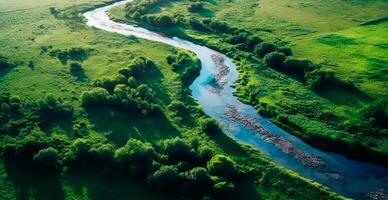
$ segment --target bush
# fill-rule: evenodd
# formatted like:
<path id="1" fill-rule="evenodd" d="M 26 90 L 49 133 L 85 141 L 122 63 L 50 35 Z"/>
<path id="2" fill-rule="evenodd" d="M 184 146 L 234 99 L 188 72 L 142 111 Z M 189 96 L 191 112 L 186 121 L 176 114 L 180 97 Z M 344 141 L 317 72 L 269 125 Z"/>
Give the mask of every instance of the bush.
<path id="1" fill-rule="evenodd" d="M 311 61 L 307 60 L 301 60 L 291 57 L 287 57 L 284 63 L 285 70 L 284 68 L 284 70 L 291 73 L 304 75 L 305 73 L 311 71 L 315 69 L 315 67 Z"/>
<path id="2" fill-rule="evenodd" d="M 81 95 L 81 98 L 82 106 L 87 107 L 93 106 L 106 105 L 109 98 L 109 93 L 106 89 L 102 88 L 93 88 L 92 90 L 83 92 Z"/>
<path id="3" fill-rule="evenodd" d="M 34 164 L 39 167 L 45 169 L 54 169 L 57 167 L 58 163 L 58 150 L 52 147 L 48 147 L 48 148 L 40 150 L 39 152 L 34 155 L 33 160 Z"/>
<path id="4" fill-rule="evenodd" d="M 273 52 L 266 54 L 263 59 L 264 61 L 267 65 L 268 66 L 272 68 L 279 69 L 281 70 L 283 67 L 285 59 L 285 55 L 282 53 L 276 52 Z"/>
<path id="5" fill-rule="evenodd" d="M 216 195 L 219 196 L 226 198 L 226 197 L 229 198 L 234 194 L 235 190 L 235 186 L 232 182 L 222 181 L 223 182 L 216 183 L 213 188 Z"/>
<path id="6" fill-rule="evenodd" d="M 78 74 L 83 72 L 83 69 L 81 64 L 74 62 L 75 63 L 71 63 L 70 66 L 70 72 L 73 74 Z"/>
<path id="7" fill-rule="evenodd" d="M 173 166 L 163 166 L 161 167 L 151 175 L 148 178 L 148 182 L 151 188 L 152 188 L 159 191 L 168 192 L 172 192 L 172 191 L 176 192 L 178 186 L 179 189 L 181 183 L 182 183 L 183 179 L 179 174 L 177 168 Z"/>
<path id="8" fill-rule="evenodd" d="M 118 75 L 110 77 L 104 77 L 101 79 L 97 79 L 99 80 L 94 81 L 93 85 L 96 87 L 100 87 L 105 89 L 110 93 L 108 94 L 112 94 L 115 87 L 119 84 L 126 84 L 127 82 L 127 77 L 124 76 L 120 74 L 121 75 Z"/>
<path id="9" fill-rule="evenodd" d="M 222 131 L 220 127 L 215 120 L 207 118 L 201 121 L 201 127 L 204 132 L 208 135 L 213 135 L 221 133 Z"/>
<path id="10" fill-rule="evenodd" d="M 207 170 L 208 169 L 206 169 L 202 167 L 196 167 L 187 172 L 185 177 L 190 181 L 190 187 L 202 193 L 204 193 L 208 192 L 212 184 L 210 176 Z"/>
<path id="11" fill-rule="evenodd" d="M 236 174 L 236 170 L 234 161 L 230 158 L 226 156 L 219 154 L 217 154 L 208 162 L 207 167 L 212 175 L 225 177 L 226 178 L 231 178 L 235 176 Z"/>
<path id="12" fill-rule="evenodd" d="M 276 51 L 277 49 L 276 45 L 275 45 L 271 43 L 265 42 L 263 42 L 261 43 L 256 46 L 254 52 L 255 50 L 256 55 L 257 55 L 261 58 L 262 58 L 269 53 Z"/>
<path id="13" fill-rule="evenodd" d="M 73 112 L 74 114 L 73 108 L 72 106 L 66 103 L 62 102 L 62 100 L 57 98 L 52 94 L 47 94 L 42 101 L 39 102 L 39 114 L 40 122 L 41 122 L 43 126 L 48 125 L 48 123 L 56 119 L 69 119 L 73 117 Z"/>
<path id="14" fill-rule="evenodd" d="M 286 56 L 292 56 L 293 54 L 291 48 L 285 46 L 277 48 L 277 51 L 284 54 Z"/>
<path id="15" fill-rule="evenodd" d="M 172 163 L 176 163 L 180 161 L 186 161 L 193 156 L 191 153 L 191 147 L 180 138 L 176 137 L 176 138 L 164 140 L 162 144 L 163 150 L 163 151 L 167 153 L 169 161 Z"/>
<path id="16" fill-rule="evenodd" d="M 144 176 L 150 171 L 153 161 L 156 156 L 154 149 L 150 143 L 145 143 L 139 140 L 133 139 L 129 139 L 126 145 L 116 150 L 114 154 L 114 158 L 120 168 L 129 171 L 133 175 Z"/>

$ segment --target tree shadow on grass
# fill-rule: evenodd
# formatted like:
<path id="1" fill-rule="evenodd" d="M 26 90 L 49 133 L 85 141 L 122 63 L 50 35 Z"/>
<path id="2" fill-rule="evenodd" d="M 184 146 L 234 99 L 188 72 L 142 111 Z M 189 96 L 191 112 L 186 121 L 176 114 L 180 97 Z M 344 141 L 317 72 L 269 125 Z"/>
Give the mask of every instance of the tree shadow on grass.
<path id="1" fill-rule="evenodd" d="M 13 184 L 17 192 L 18 199 L 25 199 L 54 200 L 64 200 L 64 194 L 60 180 L 60 175 L 56 172 L 42 171 L 32 170 L 30 162 L 25 161 L 11 160 L 5 161 L 5 166 L 7 177 Z"/>
<path id="2" fill-rule="evenodd" d="M 365 103 L 373 101 L 373 98 L 368 95 L 362 91 L 356 88 L 346 88 L 336 85 L 331 85 L 323 88 L 319 91 L 316 93 L 319 95 L 338 105 L 355 105 L 359 103 L 359 102 L 363 102 Z"/>
<path id="3" fill-rule="evenodd" d="M 89 169 L 79 169 L 73 170 L 69 173 L 66 174 L 67 183 L 72 190 L 75 194 L 75 196 L 83 196 L 87 195 L 88 199 L 93 200 L 104 200 L 109 199 L 113 200 L 130 199 L 175 199 L 179 199 L 175 197 L 159 194 L 149 190 L 144 179 L 137 179 L 123 174 L 111 176 L 113 172 L 109 172 L 109 176 L 107 173 L 101 173 L 101 170 L 97 169 Z"/>
<path id="4" fill-rule="evenodd" d="M 119 145 L 124 145 L 129 138 L 133 138 L 142 139 L 153 142 L 154 141 L 156 142 L 162 139 L 170 138 L 175 137 L 180 135 L 179 131 L 174 127 L 164 114 L 160 114 L 153 116 L 151 115 L 145 116 L 140 113 L 136 111 L 119 111 L 115 109 L 108 107 L 101 108 L 93 109 L 88 109 L 88 116 L 91 122 L 94 126 L 95 130 L 107 133 L 108 138 L 113 142 Z"/>
<path id="5" fill-rule="evenodd" d="M 236 142 L 236 141 L 225 134 L 223 133 L 216 133 L 216 134 L 209 136 L 224 152 L 230 155 L 242 157 L 243 156 L 247 156 L 247 153 L 244 148 L 240 147 L 242 146 Z"/>

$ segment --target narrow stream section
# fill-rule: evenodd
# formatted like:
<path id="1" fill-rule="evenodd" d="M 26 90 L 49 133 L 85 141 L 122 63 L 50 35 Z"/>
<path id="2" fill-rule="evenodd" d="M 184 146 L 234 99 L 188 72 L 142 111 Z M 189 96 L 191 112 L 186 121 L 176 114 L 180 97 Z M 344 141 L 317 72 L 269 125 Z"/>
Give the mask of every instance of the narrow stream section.
<path id="1" fill-rule="evenodd" d="M 233 95 L 234 89 L 231 87 L 238 77 L 236 66 L 230 58 L 223 54 L 203 46 L 198 45 L 191 42 L 177 38 L 169 38 L 142 28 L 115 22 L 109 19 L 107 12 L 111 8 L 128 3 L 134 0 L 125 0 L 107 6 L 95 9 L 84 14 L 87 20 L 87 25 L 103 30 L 128 36 L 132 35 L 144 39 L 162 43 L 193 52 L 200 59 L 202 67 L 199 77 L 194 81 L 190 87 L 193 96 L 201 106 L 205 113 L 219 122 L 228 135 L 238 141 L 251 145 L 258 149 L 273 161 L 308 178 L 318 182 L 345 196 L 357 199 L 388 199 L 388 168 L 365 162 L 350 160 L 339 154 L 324 152 L 309 145 L 278 127 L 259 115 L 253 107 L 242 103 Z"/>

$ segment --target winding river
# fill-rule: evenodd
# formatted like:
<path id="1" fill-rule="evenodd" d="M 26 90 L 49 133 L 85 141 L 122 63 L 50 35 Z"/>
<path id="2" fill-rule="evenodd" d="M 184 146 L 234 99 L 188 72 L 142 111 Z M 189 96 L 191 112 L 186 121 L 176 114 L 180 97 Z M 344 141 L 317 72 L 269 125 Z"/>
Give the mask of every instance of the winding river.
<path id="1" fill-rule="evenodd" d="M 233 94 L 234 90 L 232 86 L 238 77 L 237 69 L 231 58 L 214 50 L 177 38 L 169 38 L 142 28 L 115 22 L 109 19 L 107 12 L 111 8 L 131 2 L 133 0 L 125 0 L 84 13 L 88 25 L 103 30 L 120 34 L 127 36 L 131 35 L 140 38 L 162 43 L 193 52 L 200 59 L 202 67 L 199 75 L 190 87 L 193 96 L 201 106 L 205 113 L 218 121 L 229 136 L 240 142 L 248 144 L 258 149 L 273 161 L 281 165 L 321 184 L 345 196 L 357 199 L 388 199 L 388 168 L 369 163 L 351 160 L 339 154 L 324 152 L 309 145 L 271 123 L 267 119 L 260 116 L 252 106 L 241 103 Z"/>

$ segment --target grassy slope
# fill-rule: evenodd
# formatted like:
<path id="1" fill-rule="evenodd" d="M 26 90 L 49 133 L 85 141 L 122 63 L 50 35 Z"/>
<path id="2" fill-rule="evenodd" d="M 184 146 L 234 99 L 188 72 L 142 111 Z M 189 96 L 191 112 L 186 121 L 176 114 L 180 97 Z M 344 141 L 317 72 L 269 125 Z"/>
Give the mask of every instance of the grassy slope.
<path id="1" fill-rule="evenodd" d="M 175 50 L 167 46 L 108 33 L 83 26 L 80 22 L 70 20 L 77 19 L 81 4 L 85 7 L 102 3 L 102 1 L 92 1 L 88 0 L 80 1 L 28 1 L 14 0 L 10 1 L 0 0 L 1 23 L 0 46 L 0 54 L 19 62 L 19 66 L 0 76 L 0 91 L 7 91 L 14 95 L 18 95 L 24 98 L 40 98 L 46 93 L 53 93 L 71 102 L 77 110 L 77 118 L 89 121 L 97 134 L 111 132 L 109 139 L 118 145 L 125 143 L 128 137 L 135 137 L 155 143 L 164 138 L 169 138 L 179 135 L 188 140 L 195 138 L 210 145 L 218 152 L 223 152 L 233 157 L 239 163 L 263 170 L 263 174 L 269 175 L 269 186 L 263 186 L 257 178 L 254 186 L 248 183 L 246 187 L 240 189 L 241 193 L 250 198 L 259 197 L 266 199 L 328 198 L 339 198 L 325 189 L 293 173 L 275 166 L 256 151 L 238 144 L 223 135 L 210 139 L 200 133 L 197 118 L 203 117 L 202 113 L 196 111 L 190 115 L 192 123 L 182 125 L 175 120 L 172 112 L 165 108 L 171 101 L 176 99 L 181 87 L 177 74 L 171 70 L 165 59 L 167 55 L 174 54 Z M 161 196 L 144 189 L 141 184 L 127 180 L 106 178 L 101 173 L 90 170 L 69 176 L 36 173 L 22 167 L 23 163 L 13 163 L 1 162 L 0 167 L 1 180 L 0 199 L 14 199 L 18 198 L 33 199 L 112 199 L 135 198 L 150 199 L 175 198 L 171 196 Z M 93 113 L 86 114 L 80 107 L 79 96 L 81 92 L 90 88 L 91 81 L 104 76 L 115 74 L 119 68 L 128 65 L 132 58 L 137 55 L 146 56 L 157 63 L 159 74 L 147 76 L 143 81 L 151 85 L 160 99 L 166 119 L 147 118 L 136 114 L 130 116 L 104 110 L 97 110 Z M 82 81 L 70 75 L 68 64 L 62 64 L 58 59 L 40 53 L 40 47 L 49 45 L 60 49 L 79 47 L 94 49 L 91 54 L 82 64 L 85 71 L 86 78 Z M 48 12 L 51 6 L 62 9 L 68 19 L 64 20 L 55 18 Z M 60 124 L 52 130 L 57 134 L 69 134 L 69 127 Z M 196 106 L 191 100 L 187 100 L 187 105 Z M 34 62 L 34 68 L 28 67 L 30 61 Z"/>
<path id="2" fill-rule="evenodd" d="M 302 3 L 298 1 L 292 2 L 293 6 L 283 2 L 283 7 L 275 6 L 281 4 L 280 0 L 273 3 L 241 0 L 227 1 L 219 1 L 207 1 L 201 11 L 194 13 L 187 12 L 188 1 L 165 2 L 148 10 L 149 14 L 157 14 L 188 17 L 193 15 L 199 18 L 212 17 L 237 27 L 247 29 L 258 34 L 267 40 L 273 40 L 279 43 L 290 43 L 297 57 L 305 57 L 314 61 L 323 68 L 333 69 L 340 78 L 346 80 L 351 80 L 363 91 L 359 92 L 352 92 L 336 88 L 331 88 L 318 94 L 311 91 L 298 82 L 288 76 L 282 75 L 270 69 L 256 69 L 251 67 L 246 63 L 237 63 L 240 69 L 240 84 L 237 84 L 237 95 L 243 97 L 252 96 L 252 91 L 259 91 L 255 97 L 246 103 L 259 104 L 265 104 L 281 114 L 287 114 L 288 121 L 301 127 L 304 131 L 296 130 L 291 126 L 272 120 L 302 138 L 323 148 L 345 152 L 354 156 L 353 150 L 346 150 L 351 144 L 360 143 L 368 149 L 377 152 L 388 153 L 388 139 L 385 135 L 369 134 L 353 135 L 342 129 L 347 124 L 364 122 L 362 111 L 372 100 L 387 99 L 386 92 L 387 79 L 385 74 L 387 59 L 384 53 L 386 47 L 384 37 L 386 23 L 371 26 L 349 27 L 357 25 L 363 21 L 385 15 L 384 9 L 388 4 L 381 1 L 364 1 L 355 3 L 341 2 L 311 1 Z M 191 29 L 178 28 L 162 29 L 161 31 L 195 39 L 217 48 L 221 45 L 229 46 L 222 41 L 222 36 L 214 34 L 201 33 Z M 350 12 L 348 17 L 342 19 L 342 14 L 338 11 L 339 7 L 355 11 L 362 8 L 371 12 Z M 322 136 L 338 143 L 334 146 L 327 143 L 317 143 L 314 138 Z M 331 113 L 337 117 L 329 121 L 321 120 L 319 117 Z M 115 11 L 114 18 L 125 21 L 123 13 Z M 346 30 L 326 34 L 325 31 L 334 31 L 342 28 L 350 28 Z M 304 24 L 304 16 L 315 16 L 306 18 L 308 23 Z M 352 41 L 352 44 L 340 44 L 348 41 Z M 290 18 L 285 17 L 291 11 Z M 272 16 L 268 16 L 273 8 Z M 266 12 L 258 11 L 265 8 Z M 327 16 L 328 11 L 334 11 Z M 334 23 L 336 26 L 327 26 Z"/>

